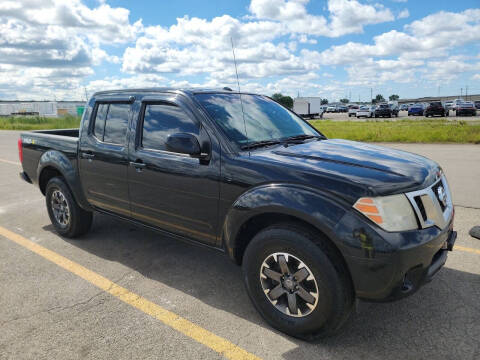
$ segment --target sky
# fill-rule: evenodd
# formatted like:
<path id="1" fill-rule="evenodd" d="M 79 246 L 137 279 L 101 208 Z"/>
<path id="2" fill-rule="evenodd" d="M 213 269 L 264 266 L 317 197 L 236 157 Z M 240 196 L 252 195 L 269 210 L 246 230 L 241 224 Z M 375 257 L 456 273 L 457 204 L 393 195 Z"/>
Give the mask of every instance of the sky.
<path id="1" fill-rule="evenodd" d="M 166 0 L 0 0 L 0 100 L 83 100 L 97 91 L 109 89 L 152 87 L 181 87 L 237 88 L 232 50 L 234 44 L 241 90 L 270 95 L 277 92 L 292 96 L 319 96 L 334 101 L 347 97 L 354 101 L 369 101 L 371 93 L 384 95 L 398 94 L 402 98 L 471 94 L 480 94 L 480 0 L 321 0 L 238 0 L 232 1 Z"/>

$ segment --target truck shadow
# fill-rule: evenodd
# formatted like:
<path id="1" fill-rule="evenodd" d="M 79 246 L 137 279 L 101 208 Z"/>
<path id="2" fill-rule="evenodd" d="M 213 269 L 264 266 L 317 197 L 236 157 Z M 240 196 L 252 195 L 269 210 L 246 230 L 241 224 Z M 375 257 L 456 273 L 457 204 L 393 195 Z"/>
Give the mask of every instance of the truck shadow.
<path id="1" fill-rule="evenodd" d="M 118 262 L 150 279 L 176 289 L 220 310 L 231 313 L 275 333 L 296 344 L 295 348 L 283 354 L 283 358 L 292 359 L 344 358 L 376 358 L 401 359 L 434 357 L 439 358 L 473 358 L 479 355 L 480 319 L 480 276 L 444 267 L 432 282 L 411 297 L 394 303 L 376 303 L 358 302 L 355 315 L 339 335 L 313 343 L 308 343 L 295 339 L 271 329 L 263 320 L 253 307 L 244 288 L 241 269 L 230 261 L 227 256 L 213 250 L 184 243 L 145 229 L 96 213 L 92 231 L 81 239 L 75 240 L 66 239 L 70 244 L 109 261 Z M 53 226 L 49 225 L 45 229 L 54 232 Z"/>

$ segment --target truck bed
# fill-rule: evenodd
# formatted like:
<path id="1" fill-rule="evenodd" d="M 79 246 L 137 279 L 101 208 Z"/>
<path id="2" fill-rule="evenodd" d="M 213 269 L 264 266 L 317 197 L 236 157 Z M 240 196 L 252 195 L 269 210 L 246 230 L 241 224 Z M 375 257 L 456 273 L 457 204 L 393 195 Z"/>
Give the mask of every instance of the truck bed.
<path id="1" fill-rule="evenodd" d="M 52 130 L 42 130 L 22 132 L 20 136 L 22 140 L 23 154 L 23 168 L 28 177 L 34 182 L 38 181 L 38 169 L 40 160 L 45 153 L 48 152 L 53 155 L 51 151 L 59 152 L 66 156 L 66 161 L 70 161 L 75 169 L 77 168 L 77 153 L 79 138 L 79 129 L 54 129 Z"/>

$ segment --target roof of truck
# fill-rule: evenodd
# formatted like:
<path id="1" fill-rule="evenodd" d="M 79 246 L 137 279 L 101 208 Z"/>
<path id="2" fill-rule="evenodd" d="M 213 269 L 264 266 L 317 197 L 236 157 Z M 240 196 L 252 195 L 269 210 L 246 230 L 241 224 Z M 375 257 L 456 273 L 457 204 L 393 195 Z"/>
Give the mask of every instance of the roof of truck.
<path id="1" fill-rule="evenodd" d="M 226 93 L 230 94 L 234 93 L 238 94 L 239 92 L 231 89 L 227 87 L 221 88 L 180 88 L 158 87 L 152 88 L 125 89 L 108 90 L 96 92 L 93 96 L 102 95 L 124 94 L 135 93 L 147 93 L 164 92 L 179 93 L 183 93 L 191 95 L 199 93 Z M 243 94 L 252 94 L 247 92 L 240 92 Z"/>

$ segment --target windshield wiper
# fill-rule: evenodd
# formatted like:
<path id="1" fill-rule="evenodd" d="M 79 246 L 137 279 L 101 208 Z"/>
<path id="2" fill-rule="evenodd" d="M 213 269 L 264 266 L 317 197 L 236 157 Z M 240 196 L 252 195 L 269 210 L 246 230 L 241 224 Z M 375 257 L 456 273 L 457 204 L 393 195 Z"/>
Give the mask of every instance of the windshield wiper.
<path id="1" fill-rule="evenodd" d="M 241 146 L 241 150 L 252 149 L 266 146 L 279 144 L 283 142 L 280 140 L 265 140 L 263 141 L 259 141 L 251 142 L 245 145 Z"/>
<path id="2" fill-rule="evenodd" d="M 289 137 L 281 139 L 285 142 L 296 141 L 301 141 L 309 139 L 316 139 L 320 140 L 325 138 L 324 137 L 317 135 L 312 135 L 303 134 L 299 135 L 291 136 Z"/>
<path id="3" fill-rule="evenodd" d="M 242 150 L 257 148 L 267 146 L 279 144 L 286 144 L 294 142 L 302 142 L 308 139 L 316 139 L 321 140 L 326 138 L 318 135 L 313 135 L 301 134 L 280 139 L 276 139 L 259 141 L 251 142 L 241 147 Z"/>

